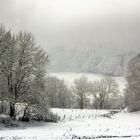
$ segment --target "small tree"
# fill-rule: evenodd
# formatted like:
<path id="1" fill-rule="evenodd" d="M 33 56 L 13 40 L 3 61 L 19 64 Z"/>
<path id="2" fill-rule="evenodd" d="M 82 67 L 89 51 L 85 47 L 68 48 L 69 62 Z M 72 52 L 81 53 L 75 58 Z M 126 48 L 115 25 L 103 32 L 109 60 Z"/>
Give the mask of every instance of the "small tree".
<path id="1" fill-rule="evenodd" d="M 95 100 L 96 108 L 104 109 L 102 108 L 104 108 L 106 103 L 107 103 L 109 98 L 115 96 L 118 92 L 118 86 L 116 82 L 112 77 L 108 76 L 104 78 L 103 78 L 100 80 L 94 81 L 92 85 L 92 92 L 91 92 Z"/>
<path id="2" fill-rule="evenodd" d="M 80 109 L 84 109 L 87 99 L 87 95 L 89 91 L 89 85 L 88 78 L 85 76 L 80 77 L 79 79 L 75 79 L 74 82 L 74 84 L 72 88 L 74 90 L 72 90 L 75 95 L 76 99 L 76 101 L 78 104 Z"/>

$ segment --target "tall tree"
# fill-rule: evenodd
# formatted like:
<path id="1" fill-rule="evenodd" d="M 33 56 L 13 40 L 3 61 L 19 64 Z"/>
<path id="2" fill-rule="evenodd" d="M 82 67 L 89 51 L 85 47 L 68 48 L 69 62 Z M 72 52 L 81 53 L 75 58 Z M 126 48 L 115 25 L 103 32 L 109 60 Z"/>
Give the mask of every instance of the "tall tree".
<path id="1" fill-rule="evenodd" d="M 43 50 L 39 48 L 36 44 L 32 35 L 28 33 L 24 32 L 25 33 L 21 32 L 16 35 L 12 35 L 10 31 L 6 31 L 4 27 L 2 25 L 0 28 L 0 67 L 1 75 L 0 84 L 4 87 L 2 92 L 0 93 L 6 93 L 4 96 L 5 98 L 7 93 L 8 100 L 14 105 L 15 103 L 20 101 L 25 102 L 29 104 L 33 103 L 35 104 L 44 103 L 40 101 L 45 98 L 42 96 L 45 92 L 45 87 L 44 89 L 45 83 L 45 77 L 46 67 L 45 67 L 48 62 L 48 57 Z M 15 112 L 11 112 L 11 117 L 14 113 Z"/>
<path id="2" fill-rule="evenodd" d="M 125 104 L 128 105 L 134 104 L 135 102 L 139 102 L 140 100 L 140 54 L 138 54 L 138 55 L 130 60 L 128 64 L 128 69 L 126 78 L 127 80 L 128 85 L 127 86 L 125 94 Z"/>
<path id="3" fill-rule="evenodd" d="M 80 109 L 84 109 L 87 99 L 87 95 L 89 91 L 89 85 L 88 78 L 85 76 L 80 77 L 79 79 L 75 79 L 74 84 L 72 88 L 73 90 L 74 95 L 75 93 L 76 99 L 76 100 L 80 108 Z"/>

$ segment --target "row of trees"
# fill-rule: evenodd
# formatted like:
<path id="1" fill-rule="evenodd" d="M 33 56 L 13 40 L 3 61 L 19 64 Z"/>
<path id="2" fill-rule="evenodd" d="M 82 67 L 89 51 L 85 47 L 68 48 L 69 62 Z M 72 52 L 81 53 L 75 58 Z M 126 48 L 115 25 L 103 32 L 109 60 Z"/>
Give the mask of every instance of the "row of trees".
<path id="1" fill-rule="evenodd" d="M 59 103 L 62 103 L 62 100 L 59 100 L 60 96 L 61 98 L 63 97 L 63 102 L 65 102 L 66 103 L 62 105 L 58 105 L 55 101 L 56 105 L 50 104 L 53 107 L 64 107 L 68 108 L 71 107 L 84 109 L 82 108 L 100 108 L 98 109 L 107 108 L 123 108 L 127 107 L 129 111 L 135 111 L 140 110 L 140 54 L 137 55 L 128 62 L 128 65 L 126 75 L 127 84 L 125 89 L 124 91 L 124 95 L 119 94 L 118 86 L 115 80 L 109 76 L 105 77 L 100 80 L 97 80 L 93 82 L 89 81 L 87 77 L 83 76 L 81 78 L 77 79 L 73 82 L 73 86 L 68 88 L 65 84 L 64 81 L 59 80 L 56 78 L 52 77 L 52 79 L 57 79 L 53 81 L 60 81 L 57 83 L 61 83 L 63 86 L 60 87 L 66 87 L 63 89 L 67 89 L 63 93 L 57 92 L 54 93 L 59 93 L 56 97 Z M 58 85 L 57 90 L 59 90 L 59 86 Z"/>
<path id="2" fill-rule="evenodd" d="M 72 99 L 72 95 L 71 91 L 68 87 L 64 80 L 61 80 L 57 78 L 52 76 L 48 76 L 48 77 L 46 81 L 46 92 L 48 99 L 50 107 L 65 108 L 71 108 Z"/>
<path id="3" fill-rule="evenodd" d="M 138 55 L 131 59 L 128 64 L 126 75 L 127 84 L 125 89 L 124 91 L 124 95 L 120 95 L 116 81 L 112 78 L 108 76 L 101 79 L 102 80 L 97 80 L 93 82 L 89 81 L 88 81 L 87 77 L 84 76 L 80 78 L 75 80 L 72 87 L 68 88 L 66 88 L 66 86 L 63 80 L 63 86 L 67 89 L 63 94 L 66 98 L 62 101 L 65 101 L 68 105 L 69 106 L 62 105 L 64 106 L 59 106 L 57 105 L 53 106 L 51 103 L 52 107 L 72 107 L 80 108 L 82 109 L 86 107 L 95 108 L 101 108 L 99 109 L 106 108 L 121 108 L 128 107 L 129 111 L 133 111 L 140 110 L 140 54 L 138 54 Z M 60 97 L 63 95 L 61 93 L 61 96 L 57 95 Z M 56 79 L 59 81 L 57 78 Z"/>
<path id="4" fill-rule="evenodd" d="M 11 31 L 5 29 L 5 28 L 2 24 L 0 27 L 0 97 L 1 101 L 2 101 L 6 100 L 10 102 L 11 111 L 10 113 L 11 117 L 14 117 L 15 111 L 14 105 L 18 102 L 22 102 L 26 103 L 31 106 L 31 105 L 35 105 L 36 107 L 39 111 L 42 116 L 46 114 L 45 113 L 48 109 L 45 89 L 46 85 L 45 83 L 46 79 L 45 77 L 46 73 L 46 66 L 48 63 L 48 57 L 45 53 L 35 42 L 33 36 L 29 33 L 24 32 L 20 32 L 16 34 L 12 34 Z"/>
<path id="5" fill-rule="evenodd" d="M 96 108 L 100 109 L 107 108 L 114 108 L 121 107 L 123 102 L 120 103 L 118 99 L 120 99 L 118 88 L 118 86 L 116 82 L 113 78 L 109 76 L 105 77 L 100 80 L 97 80 L 93 82 L 89 81 L 87 77 L 85 76 L 80 77 L 79 79 L 75 79 L 71 87 L 69 87 L 65 84 L 64 80 L 61 80 L 55 77 L 49 76 L 47 82 L 47 95 L 49 99 L 49 103 L 51 107 L 68 108 L 78 108 L 82 109 L 87 108 Z M 115 103 L 114 101 L 115 99 Z"/>

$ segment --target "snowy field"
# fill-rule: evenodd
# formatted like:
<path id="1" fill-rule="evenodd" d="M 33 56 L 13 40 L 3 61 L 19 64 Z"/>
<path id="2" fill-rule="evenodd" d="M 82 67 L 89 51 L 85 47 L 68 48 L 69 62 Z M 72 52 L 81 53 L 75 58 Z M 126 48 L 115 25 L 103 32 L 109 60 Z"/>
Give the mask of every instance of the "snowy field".
<path id="1" fill-rule="evenodd" d="M 0 128 L 0 140 L 32 140 L 65 139 L 86 139 L 107 140 L 140 140 L 140 112 L 136 113 L 125 113 L 123 112 L 112 115 L 110 114 L 110 110 L 90 110 L 86 109 L 82 110 L 78 109 L 51 109 L 51 111 L 59 116 L 59 122 L 57 123 L 32 122 L 28 123 L 20 123 L 21 127 L 13 128 L 4 128 L 2 125 Z M 55 76 L 61 79 L 64 79 L 70 87 L 72 83 L 75 78 L 79 78 L 83 75 L 87 76 L 90 81 L 94 81 L 95 80 L 100 79 L 104 76 L 102 75 L 95 74 L 77 73 L 52 73 L 51 75 Z M 122 77 L 115 77 L 116 80 L 119 86 L 120 91 L 122 92 L 125 87 L 126 82 L 124 78 Z"/>
<path id="2" fill-rule="evenodd" d="M 46 123 L 40 122 L 22 123 L 22 127 L 18 128 L 11 129 L 5 128 L 0 130 L 0 140 L 36 140 L 67 139 L 87 139 L 106 140 L 140 140 L 140 112 L 134 113 L 123 113 L 125 112 L 118 113 L 110 117 L 107 117 L 103 114 L 107 114 L 111 111 L 107 110 L 86 110 L 64 109 L 51 109 L 54 113 L 59 115 L 61 119 L 58 123 Z M 70 118 L 71 114 L 73 117 Z M 64 117 L 65 114 L 65 119 Z M 82 116 L 84 115 L 85 117 Z"/>
<path id="3" fill-rule="evenodd" d="M 71 86 L 74 80 L 75 79 L 79 78 L 84 75 L 85 76 L 87 76 L 90 82 L 91 81 L 99 80 L 104 77 L 104 75 L 98 74 L 84 73 L 79 73 L 65 72 L 60 72 L 60 73 L 58 72 L 56 73 L 51 73 L 52 76 L 56 76 L 57 78 L 65 80 L 67 84 Z M 125 89 L 126 81 L 124 77 L 123 77 L 114 77 L 119 86 L 119 89 L 122 94 L 124 87 Z"/>

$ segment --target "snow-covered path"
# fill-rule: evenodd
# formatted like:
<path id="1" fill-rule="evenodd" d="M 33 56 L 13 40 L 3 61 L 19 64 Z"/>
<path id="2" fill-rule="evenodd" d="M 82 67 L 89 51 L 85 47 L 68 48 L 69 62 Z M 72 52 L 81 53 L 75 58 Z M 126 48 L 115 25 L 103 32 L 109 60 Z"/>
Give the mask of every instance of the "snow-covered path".
<path id="1" fill-rule="evenodd" d="M 32 125 L 31 123 L 23 124 L 24 127 L 19 129 L 20 128 L 10 130 L 6 129 L 4 130 L 0 130 L 0 134 L 1 140 L 38 140 L 59 139 L 70 139 L 75 138 L 87 139 L 108 140 L 140 140 L 140 113 L 138 112 L 136 113 L 119 113 L 115 115 L 110 118 L 104 118 L 100 117 L 92 118 L 87 118 L 85 119 L 79 118 L 68 120 L 68 119 L 61 121 L 58 123 L 52 123 L 34 122 Z M 67 116 L 68 112 L 72 112 L 72 110 L 67 111 L 69 110 L 64 111 L 64 110 L 55 109 L 54 112 L 60 113 L 60 117 L 62 115 L 62 111 L 67 113 L 66 114 Z M 105 111 L 99 111 L 97 112 L 101 114 L 103 112 L 107 112 Z M 82 116 L 82 111 L 81 114 Z"/>

